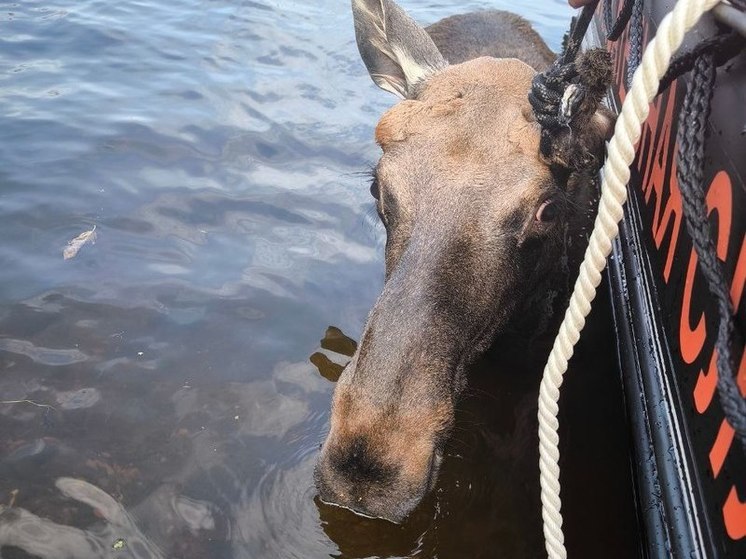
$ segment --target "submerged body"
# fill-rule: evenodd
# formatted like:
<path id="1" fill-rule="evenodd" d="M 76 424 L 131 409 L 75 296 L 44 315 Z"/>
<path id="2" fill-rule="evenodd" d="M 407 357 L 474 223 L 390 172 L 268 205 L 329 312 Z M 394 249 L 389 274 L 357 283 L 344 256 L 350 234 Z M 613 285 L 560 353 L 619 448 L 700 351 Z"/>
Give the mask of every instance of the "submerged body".
<path id="1" fill-rule="evenodd" d="M 383 150 L 371 189 L 387 234 L 385 286 L 370 314 L 356 353 L 338 381 L 333 400 L 331 426 L 316 467 L 316 482 L 322 499 L 367 515 L 401 521 L 433 486 L 454 419 L 454 407 L 466 382 L 466 368 L 500 336 L 521 329 L 528 332 L 544 323 L 558 292 L 569 283 L 568 274 L 575 256 L 567 247 L 589 221 L 588 200 L 592 197 L 594 168 L 581 173 L 539 155 L 539 130 L 526 97 L 535 73 L 551 64 L 553 54 L 525 20 L 511 13 L 494 11 L 450 17 L 423 30 L 391 0 L 352 0 L 356 33 L 361 56 L 376 84 L 405 99 L 384 114 L 376 128 L 376 141 Z M 611 121 L 593 113 L 576 138 L 591 157 L 598 157 Z"/>

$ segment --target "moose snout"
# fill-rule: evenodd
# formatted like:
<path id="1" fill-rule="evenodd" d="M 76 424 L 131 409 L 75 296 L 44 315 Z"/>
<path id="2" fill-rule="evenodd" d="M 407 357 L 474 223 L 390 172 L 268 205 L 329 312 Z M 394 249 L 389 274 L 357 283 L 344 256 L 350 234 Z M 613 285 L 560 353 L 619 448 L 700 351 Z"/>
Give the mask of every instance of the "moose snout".
<path id="1" fill-rule="evenodd" d="M 390 450 L 378 448 L 377 442 L 360 435 L 344 440 L 329 438 L 323 447 L 315 471 L 315 481 L 321 500 L 326 503 L 343 507 L 365 516 L 384 519 L 396 523 L 402 522 L 414 509 L 434 484 L 441 459 L 438 451 L 431 449 L 429 457 L 403 456 L 398 461 L 394 459 Z"/>
<path id="2" fill-rule="evenodd" d="M 363 515 L 400 522 L 411 513 L 436 482 L 444 446 L 454 422 L 454 403 L 457 395 L 456 374 L 450 360 L 442 358 L 440 351 L 451 343 L 447 337 L 439 338 L 432 330 L 418 326 L 430 323 L 432 316 L 422 298 L 423 289 L 406 289 L 410 297 L 402 297 L 395 278 L 389 278 L 370 316 L 357 350 L 338 380 L 333 394 L 329 432 L 322 446 L 315 472 L 315 479 L 321 501 L 345 507 Z M 417 336 L 419 332 L 427 333 L 427 339 Z"/>

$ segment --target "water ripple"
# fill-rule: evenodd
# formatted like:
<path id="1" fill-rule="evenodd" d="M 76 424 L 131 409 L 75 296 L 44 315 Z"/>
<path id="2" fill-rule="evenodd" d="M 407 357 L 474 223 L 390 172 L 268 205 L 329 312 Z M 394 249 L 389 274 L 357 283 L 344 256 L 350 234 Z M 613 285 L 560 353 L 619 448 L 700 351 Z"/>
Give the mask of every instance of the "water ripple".
<path id="1" fill-rule="evenodd" d="M 0 389 L 5 400 L 27 400 L 54 407 L 4 403 L 0 423 L 0 546 L 16 546 L 38 557 L 155 557 L 210 558 L 422 556 L 463 557 L 438 530 L 459 533 L 464 526 L 437 507 L 481 507 L 480 492 L 495 480 L 476 471 L 472 462 L 453 458 L 446 466 L 445 493 L 423 508 L 412 525 L 399 529 L 323 506 L 315 500 L 312 471 L 318 445 L 327 431 L 331 385 L 310 362 L 329 323 L 353 335 L 359 333 L 383 280 L 383 231 L 377 224 L 365 178 L 360 175 L 380 154 L 372 138 L 376 119 L 394 100 L 374 87 L 357 53 L 348 3 L 331 2 L 109 0 L 0 0 L 0 153 Z M 564 0 L 545 0 L 520 7 L 557 48 L 569 17 Z M 404 2 L 418 20 L 429 23 L 454 12 L 453 1 Z M 96 226 L 98 240 L 68 262 L 60 252 L 69 239 Z M 458 9 L 515 8 L 509 2 L 469 0 Z"/>

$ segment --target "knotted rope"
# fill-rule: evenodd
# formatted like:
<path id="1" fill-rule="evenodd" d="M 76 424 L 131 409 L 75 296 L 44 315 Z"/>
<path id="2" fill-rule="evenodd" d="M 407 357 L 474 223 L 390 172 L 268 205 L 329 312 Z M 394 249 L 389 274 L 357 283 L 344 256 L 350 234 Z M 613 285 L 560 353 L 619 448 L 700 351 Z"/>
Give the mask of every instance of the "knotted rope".
<path id="1" fill-rule="evenodd" d="M 555 140 L 562 130 L 568 130 L 576 117 L 584 111 L 579 110 L 586 101 L 595 100 L 596 105 L 603 96 L 610 80 L 610 72 L 603 73 L 601 69 L 608 66 L 608 53 L 603 49 L 596 49 L 596 54 L 584 57 L 581 61 L 576 63 L 576 59 L 585 33 L 592 19 L 598 0 L 584 7 L 579 17 L 574 20 L 564 43 L 562 53 L 548 69 L 534 77 L 528 98 L 537 121 L 541 125 L 540 152 L 548 160 L 554 152 Z"/>

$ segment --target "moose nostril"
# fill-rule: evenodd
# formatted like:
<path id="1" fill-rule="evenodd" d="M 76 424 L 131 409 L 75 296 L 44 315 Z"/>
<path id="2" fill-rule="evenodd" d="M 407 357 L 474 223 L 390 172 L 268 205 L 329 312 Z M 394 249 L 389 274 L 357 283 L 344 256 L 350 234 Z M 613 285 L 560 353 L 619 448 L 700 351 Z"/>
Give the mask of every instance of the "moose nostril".
<path id="1" fill-rule="evenodd" d="M 364 437 L 354 437 L 349 443 L 338 448 L 330 453 L 330 465 L 338 472 L 353 482 L 384 483 L 392 479 L 395 475 L 394 469 L 381 461 Z"/>
<path id="2" fill-rule="evenodd" d="M 404 464 L 397 461 L 390 463 L 382 459 L 382 450 L 364 436 L 352 437 L 336 438 L 325 445 L 314 472 L 314 479 L 320 501 L 325 504 L 343 508 L 365 517 L 384 519 L 394 523 L 401 523 L 434 485 L 442 455 L 436 449 L 417 476 L 404 468 Z"/>

